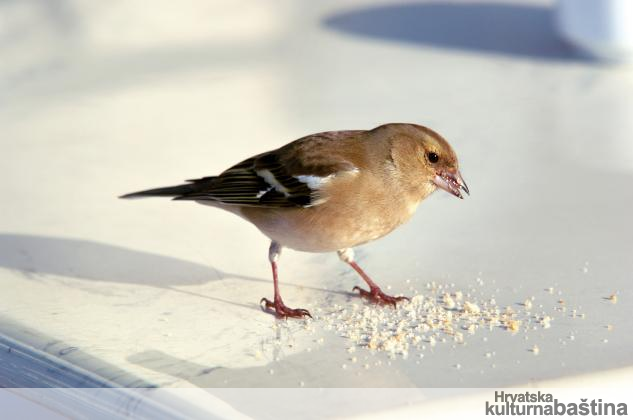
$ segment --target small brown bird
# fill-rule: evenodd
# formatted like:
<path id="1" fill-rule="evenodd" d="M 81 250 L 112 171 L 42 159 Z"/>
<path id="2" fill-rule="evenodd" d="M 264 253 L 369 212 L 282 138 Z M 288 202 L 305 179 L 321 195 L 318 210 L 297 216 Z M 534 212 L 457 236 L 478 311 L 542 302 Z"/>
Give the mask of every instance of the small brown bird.
<path id="1" fill-rule="evenodd" d="M 369 291 L 354 286 L 361 296 L 377 303 L 394 304 L 405 298 L 386 295 L 355 262 L 352 247 L 372 241 L 386 235 L 411 217 L 419 203 L 439 187 L 462 199 L 461 190 L 470 193 L 459 171 L 457 158 L 447 141 L 434 131 L 420 125 L 391 123 L 370 130 L 336 131 L 313 134 L 294 141 L 278 149 L 254 156 L 231 167 L 219 175 L 190 180 L 185 184 L 142 191 L 125 195 L 120 198 L 135 198 L 153 196 L 171 197 L 175 200 L 189 200 L 227 210 L 251 222 L 272 241 L 269 249 L 274 285 L 274 301 L 263 298 L 260 303 L 280 317 L 296 317 L 311 316 L 307 310 L 288 308 L 282 300 L 278 286 L 277 264 L 283 247 L 309 252 L 324 252 L 337 251 L 340 258 L 354 269 L 369 286 Z"/>

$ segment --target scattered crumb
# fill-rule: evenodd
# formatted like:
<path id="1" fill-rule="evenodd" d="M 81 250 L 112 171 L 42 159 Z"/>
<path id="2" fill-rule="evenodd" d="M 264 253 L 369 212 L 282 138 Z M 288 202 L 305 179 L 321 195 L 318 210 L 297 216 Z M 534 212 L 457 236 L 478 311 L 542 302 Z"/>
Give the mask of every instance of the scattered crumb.
<path id="1" fill-rule="evenodd" d="M 476 299 L 476 294 L 470 295 L 459 290 L 451 290 L 448 284 L 444 285 L 430 281 L 424 294 L 415 294 L 410 301 L 399 303 L 395 309 L 389 306 L 361 305 L 350 308 L 336 305 L 330 310 L 325 310 L 319 318 L 325 324 L 324 328 L 334 332 L 352 343 L 345 348 L 350 355 L 363 347 L 373 352 L 385 352 L 390 360 L 398 356 L 406 359 L 411 351 L 421 356 L 421 351 L 448 343 L 454 348 L 458 345 L 467 345 L 467 336 L 474 336 L 478 331 L 493 330 L 498 327 L 516 334 L 522 330 L 549 328 L 551 319 L 541 308 L 538 315 L 528 310 L 535 306 L 533 297 L 526 299 L 524 305 L 519 309 L 508 306 L 498 306 L 493 296 Z M 323 343 L 322 337 L 316 342 Z M 487 337 L 482 337 L 482 341 L 487 341 Z"/>
<path id="2" fill-rule="evenodd" d="M 540 322 L 541 326 L 545 329 L 549 329 L 551 326 L 551 317 L 547 316 L 545 316 L 541 318 Z"/>
<path id="3" fill-rule="evenodd" d="M 612 331 L 614 327 L 612 327 L 614 326 L 610 324 L 605 326 L 608 331 Z"/>
<path id="4" fill-rule="evenodd" d="M 274 370 L 272 369 L 273 368 L 269 369 L 269 374 L 272 375 L 274 374 Z"/>
<path id="5" fill-rule="evenodd" d="M 445 293 L 443 296 L 443 301 L 444 305 L 447 309 L 451 309 L 455 307 L 455 302 L 452 298 L 448 293 Z"/>
<path id="6" fill-rule="evenodd" d="M 320 312 L 319 321 L 325 324 L 324 328 L 348 340 L 348 345 L 344 348 L 350 356 L 347 363 L 357 363 L 367 369 L 369 364 L 361 362 L 363 354 L 354 357 L 361 347 L 373 353 L 386 353 L 388 364 L 397 357 L 404 359 L 413 354 L 417 363 L 425 356 L 421 353 L 448 344 L 453 348 L 467 345 L 468 338 L 486 330 L 503 329 L 514 334 L 521 332 L 524 339 L 529 331 L 551 328 L 552 314 L 532 296 L 525 299 L 522 304 L 510 306 L 496 304 L 495 295 L 483 296 L 473 288 L 464 291 L 453 290 L 451 285 L 432 282 L 426 284 L 426 290 L 412 296 L 410 301 L 398 303 L 397 307 L 372 305 L 335 305 Z M 556 297 L 558 305 L 550 310 L 565 311 L 572 318 L 584 318 L 584 314 L 576 313 L 580 308 L 571 308 L 563 297 Z M 535 355 L 540 351 L 537 345 L 530 349 Z M 483 355 L 489 359 L 494 356 L 494 352 L 488 352 Z M 554 286 L 544 290 L 554 295 Z M 319 338 L 314 341 L 322 345 L 325 339 Z M 575 340 L 571 332 L 566 342 Z M 483 336 L 482 341 L 488 341 L 488 337 Z M 377 366 L 381 364 L 372 362 Z"/>
<path id="7" fill-rule="evenodd" d="M 505 324 L 507 329 L 513 332 L 518 332 L 521 322 L 517 320 L 508 320 Z"/>
<path id="8" fill-rule="evenodd" d="M 304 387 L 305 386 L 305 382 L 304 381 L 300 381 L 299 384 L 300 387 Z"/>
<path id="9" fill-rule="evenodd" d="M 611 294 L 608 299 L 611 303 L 616 304 L 618 300 L 618 298 L 617 294 Z"/>
<path id="10" fill-rule="evenodd" d="M 608 343 L 608 339 L 603 339 L 602 342 L 604 343 Z"/>
<path id="11" fill-rule="evenodd" d="M 463 306 L 464 311 L 469 313 L 478 314 L 480 311 L 480 309 L 478 305 L 470 302 L 468 301 L 466 301 Z"/>
<path id="12" fill-rule="evenodd" d="M 534 355 L 538 355 L 540 352 L 540 350 L 538 346 L 536 345 L 534 345 L 531 350 Z"/>

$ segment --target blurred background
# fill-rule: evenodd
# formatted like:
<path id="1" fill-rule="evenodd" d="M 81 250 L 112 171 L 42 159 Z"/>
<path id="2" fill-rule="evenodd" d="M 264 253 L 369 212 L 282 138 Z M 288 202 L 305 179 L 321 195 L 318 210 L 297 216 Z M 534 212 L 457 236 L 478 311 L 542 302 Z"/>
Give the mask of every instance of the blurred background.
<path id="1" fill-rule="evenodd" d="M 616 292 L 622 302 L 631 297 L 633 174 L 633 71 L 629 63 L 629 10 L 618 1 L 477 0 L 400 2 L 379 0 L 319 1 L 156 1 L 1 0 L 0 5 L 0 274 L 0 332 L 123 384 L 151 384 L 179 386 L 243 386 L 297 386 L 300 380 L 315 386 L 497 386 L 630 366 L 633 344 L 625 306 L 604 300 Z M 454 146 L 473 196 L 463 202 L 438 193 L 422 205 L 413 221 L 388 237 L 360 250 L 367 271 L 397 292 L 406 290 L 408 282 L 448 281 L 466 289 L 480 276 L 486 281 L 481 295 L 512 305 L 553 286 L 588 314 L 586 322 L 566 319 L 526 341 L 493 334 L 488 341 L 433 354 L 423 369 L 407 360 L 360 376 L 340 374 L 347 343 L 333 340 L 306 355 L 315 338 L 296 325 L 288 327 L 296 345 L 280 353 L 257 355 L 254 350 L 276 340 L 275 321 L 256 306 L 261 296 L 271 296 L 266 238 L 234 216 L 201 206 L 157 200 L 126 202 L 116 199 L 120 194 L 216 173 L 245 158 L 310 133 L 342 129 L 368 129 L 387 122 L 412 122 L 429 126 L 444 135 Z M 310 308 L 352 304 L 346 294 L 358 280 L 332 256 L 287 252 L 281 262 L 282 288 L 287 305 Z M 482 357 L 492 345 L 499 356 L 492 364 Z M 527 349 L 537 342 L 543 351 L 537 360 Z M 606 325 L 616 325 L 606 345 Z"/>

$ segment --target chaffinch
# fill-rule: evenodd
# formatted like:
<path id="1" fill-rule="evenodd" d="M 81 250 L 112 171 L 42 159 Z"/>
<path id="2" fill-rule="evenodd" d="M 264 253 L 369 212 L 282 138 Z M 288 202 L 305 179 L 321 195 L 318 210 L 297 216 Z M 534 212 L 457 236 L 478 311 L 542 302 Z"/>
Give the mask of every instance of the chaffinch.
<path id="1" fill-rule="evenodd" d="M 274 284 L 274 300 L 262 299 L 263 307 L 281 317 L 296 317 L 311 316 L 307 310 L 289 308 L 284 304 L 279 291 L 277 265 L 283 247 L 309 252 L 337 251 L 340 258 L 354 269 L 370 287 L 368 291 L 355 286 L 361 296 L 377 303 L 394 304 L 405 298 L 386 295 L 355 262 L 352 248 L 384 236 L 409 219 L 422 201 L 439 187 L 459 198 L 463 198 L 460 190 L 470 193 L 459 171 L 457 157 L 447 141 L 437 133 L 421 125 L 392 123 L 369 130 L 335 131 L 313 134 L 294 141 L 278 149 L 254 156 L 231 167 L 219 175 L 189 180 L 185 184 L 142 191 L 125 195 L 120 198 L 134 198 L 154 196 L 172 197 L 176 200 L 194 201 L 229 211 L 251 222 L 271 240 L 269 254 Z"/>

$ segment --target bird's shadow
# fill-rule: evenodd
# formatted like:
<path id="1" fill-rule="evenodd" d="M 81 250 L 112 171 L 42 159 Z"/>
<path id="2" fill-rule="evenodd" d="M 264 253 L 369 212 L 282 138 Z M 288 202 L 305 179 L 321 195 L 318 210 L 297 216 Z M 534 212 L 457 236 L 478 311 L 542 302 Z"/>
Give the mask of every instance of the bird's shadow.
<path id="1" fill-rule="evenodd" d="M 483 2 L 453 3 L 431 2 L 374 6 L 342 12 L 327 17 L 321 22 L 325 27 L 346 34 L 408 43 L 416 45 L 524 57 L 535 59 L 589 61 L 588 57 L 582 57 L 560 39 L 554 27 L 554 11 L 552 7 L 541 5 L 489 3 Z"/>
<path id="2" fill-rule="evenodd" d="M 35 278 L 39 274 L 50 274 L 86 280 L 146 285 L 170 290 L 260 311 L 260 307 L 254 303 L 250 305 L 242 303 L 229 301 L 179 288 L 181 286 L 201 284 L 229 278 L 246 281 L 272 284 L 272 280 L 253 277 L 240 274 L 224 272 L 216 268 L 172 257 L 111 245 L 89 240 L 18 234 L 0 234 L 0 266 L 21 272 L 26 278 Z M 327 293 L 346 293 L 288 283 L 284 284 Z"/>

